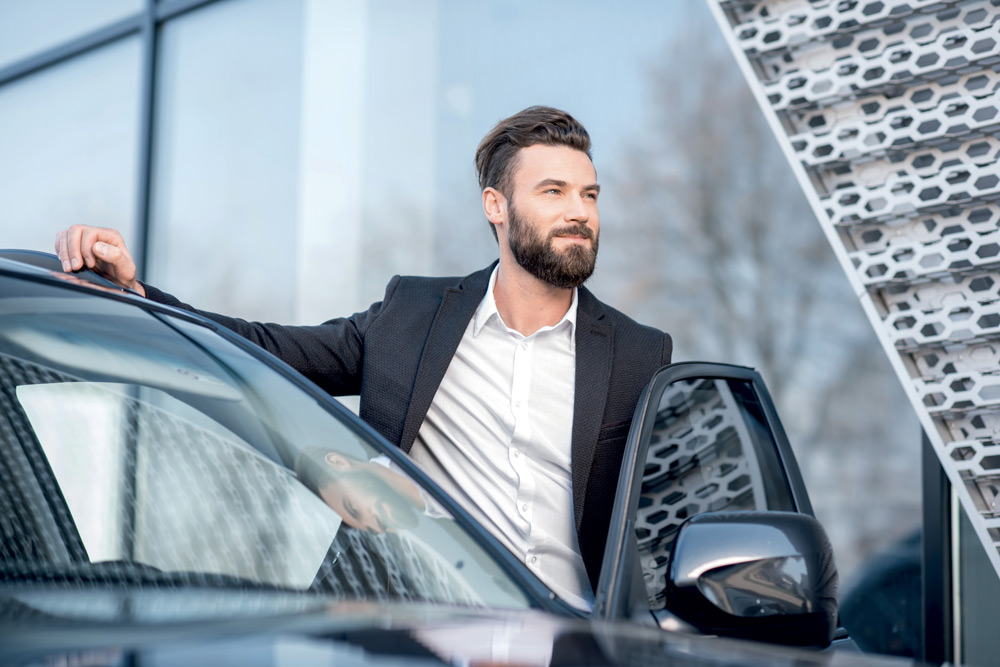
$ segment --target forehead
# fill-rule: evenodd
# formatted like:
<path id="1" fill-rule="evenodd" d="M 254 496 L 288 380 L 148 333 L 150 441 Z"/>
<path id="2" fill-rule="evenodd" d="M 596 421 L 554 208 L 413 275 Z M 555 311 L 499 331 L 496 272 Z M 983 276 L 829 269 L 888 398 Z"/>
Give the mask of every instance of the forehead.
<path id="1" fill-rule="evenodd" d="M 519 150 L 516 157 L 512 179 L 515 187 L 531 187 L 536 183 L 549 179 L 559 180 L 574 185 L 590 185 L 596 183 L 596 171 L 589 157 L 584 152 L 565 146 L 553 146 L 537 144 Z"/>

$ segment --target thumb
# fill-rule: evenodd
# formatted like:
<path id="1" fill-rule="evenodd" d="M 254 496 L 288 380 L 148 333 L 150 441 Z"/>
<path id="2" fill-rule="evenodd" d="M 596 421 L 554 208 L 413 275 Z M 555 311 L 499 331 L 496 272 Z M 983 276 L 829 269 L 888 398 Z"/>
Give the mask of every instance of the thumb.
<path id="1" fill-rule="evenodd" d="M 96 255 L 103 260 L 111 262 L 116 261 L 121 254 L 120 249 L 105 242 L 98 242 L 93 245 L 93 250 Z"/>

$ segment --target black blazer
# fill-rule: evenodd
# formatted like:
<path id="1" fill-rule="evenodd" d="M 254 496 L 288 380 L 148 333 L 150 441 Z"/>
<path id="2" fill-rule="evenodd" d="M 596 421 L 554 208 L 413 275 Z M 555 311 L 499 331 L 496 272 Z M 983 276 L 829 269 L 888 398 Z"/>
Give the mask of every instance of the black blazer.
<path id="1" fill-rule="evenodd" d="M 382 301 L 374 304 L 366 311 L 313 326 L 288 326 L 250 322 L 196 310 L 151 286 L 145 286 L 149 299 L 198 312 L 256 343 L 295 368 L 332 395 L 360 395 L 360 417 L 390 441 L 408 453 L 467 326 L 485 294 L 494 265 L 463 278 L 392 277 Z M 571 462 L 575 520 L 581 551 L 592 585 L 597 584 L 626 437 L 639 395 L 657 369 L 670 362 L 672 347 L 670 335 L 641 325 L 597 300 L 586 288 L 579 289 L 576 335 L 576 372 Z"/>

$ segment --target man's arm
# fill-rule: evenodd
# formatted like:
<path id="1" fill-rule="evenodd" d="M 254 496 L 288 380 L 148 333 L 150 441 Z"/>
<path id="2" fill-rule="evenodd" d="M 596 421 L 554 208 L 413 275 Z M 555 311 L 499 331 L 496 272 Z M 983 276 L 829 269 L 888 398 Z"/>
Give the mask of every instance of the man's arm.
<path id="1" fill-rule="evenodd" d="M 271 323 L 253 322 L 197 309 L 150 285 L 145 285 L 146 297 L 153 301 L 193 312 L 209 319 L 258 345 L 291 366 L 317 384 L 329 394 L 337 396 L 359 394 L 361 390 L 362 365 L 364 356 L 364 339 L 368 329 L 389 301 L 399 280 L 398 275 L 388 283 L 383 301 L 377 302 L 368 309 L 345 318 L 336 318 L 315 326 L 290 326 Z"/>
<path id="2" fill-rule="evenodd" d="M 136 279 L 136 266 L 121 235 L 116 230 L 75 225 L 57 235 L 55 243 L 56 252 L 68 272 L 89 268 L 119 285 L 157 302 L 197 313 L 240 335 L 275 355 L 333 395 L 348 395 L 360 393 L 365 333 L 391 297 L 399 279 L 394 277 L 387 287 L 385 299 L 372 305 L 369 309 L 346 318 L 333 319 L 316 326 L 291 326 L 254 322 L 199 310 L 150 285 L 145 285 Z"/>

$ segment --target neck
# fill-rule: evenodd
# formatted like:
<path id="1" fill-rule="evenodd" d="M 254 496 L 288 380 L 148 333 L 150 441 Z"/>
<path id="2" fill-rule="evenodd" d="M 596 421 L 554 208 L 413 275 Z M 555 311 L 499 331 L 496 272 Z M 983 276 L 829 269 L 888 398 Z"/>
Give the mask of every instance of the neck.
<path id="1" fill-rule="evenodd" d="M 544 327 L 556 325 L 564 316 L 572 303 L 573 292 L 571 288 L 557 288 L 542 281 L 527 272 L 511 258 L 502 256 L 494 288 L 494 296 L 499 314 L 505 325 L 525 336 L 529 336 Z"/>

